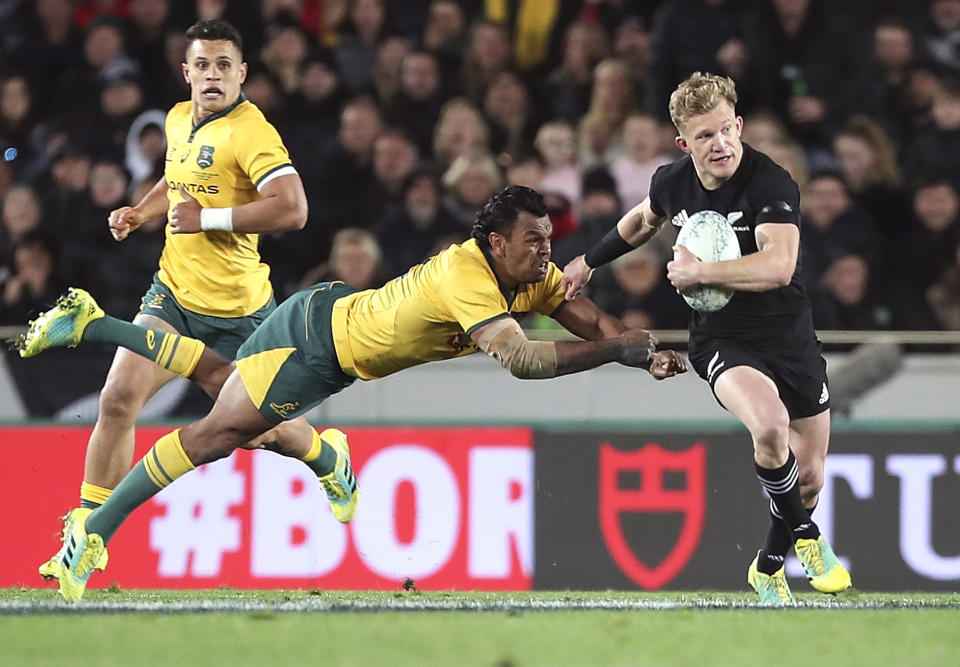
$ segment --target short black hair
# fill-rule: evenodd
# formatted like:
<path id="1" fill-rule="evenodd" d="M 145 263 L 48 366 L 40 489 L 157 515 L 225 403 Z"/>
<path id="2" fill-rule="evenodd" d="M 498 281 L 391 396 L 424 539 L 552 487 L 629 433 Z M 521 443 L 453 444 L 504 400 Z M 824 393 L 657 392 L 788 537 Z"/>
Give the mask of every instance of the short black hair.
<path id="1" fill-rule="evenodd" d="M 505 236 L 509 235 L 521 212 L 527 212 L 539 218 L 547 215 L 547 208 L 540 193 L 528 187 L 517 185 L 510 185 L 491 197 L 483 206 L 478 213 L 471 231 L 471 237 L 476 240 L 480 248 L 490 249 L 489 234 L 495 232 Z"/>
<path id="2" fill-rule="evenodd" d="M 221 19 L 216 19 L 212 20 L 202 20 L 195 23 L 186 31 L 185 35 L 191 42 L 195 40 L 214 41 L 224 40 L 233 43 L 242 55 L 243 51 L 242 38 L 239 31 L 230 23 Z"/>

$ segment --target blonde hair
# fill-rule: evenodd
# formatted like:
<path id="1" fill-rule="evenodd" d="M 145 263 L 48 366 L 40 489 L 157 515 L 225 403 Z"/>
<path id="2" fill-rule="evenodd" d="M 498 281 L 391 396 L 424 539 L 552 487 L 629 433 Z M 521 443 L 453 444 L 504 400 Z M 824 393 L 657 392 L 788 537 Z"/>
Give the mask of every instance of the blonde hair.
<path id="1" fill-rule="evenodd" d="M 451 190 L 455 189 L 469 168 L 473 166 L 479 167 L 491 183 L 494 190 L 498 189 L 502 186 L 503 178 L 501 171 L 493 157 L 487 150 L 479 149 L 474 149 L 454 159 L 455 160 L 442 176 L 442 183 L 446 188 Z"/>
<path id="2" fill-rule="evenodd" d="M 333 235 L 330 257 L 331 261 L 336 259 L 343 251 L 346 246 L 355 245 L 362 245 L 370 256 L 378 266 L 382 259 L 382 250 L 375 235 L 368 230 L 362 228 L 352 227 L 347 227 L 339 230 Z"/>
<path id="3" fill-rule="evenodd" d="M 734 82 L 731 78 L 698 71 L 679 84 L 670 96 L 669 105 L 670 118 L 679 132 L 691 117 L 708 113 L 725 101 L 732 106 L 736 106 L 737 96 Z"/>

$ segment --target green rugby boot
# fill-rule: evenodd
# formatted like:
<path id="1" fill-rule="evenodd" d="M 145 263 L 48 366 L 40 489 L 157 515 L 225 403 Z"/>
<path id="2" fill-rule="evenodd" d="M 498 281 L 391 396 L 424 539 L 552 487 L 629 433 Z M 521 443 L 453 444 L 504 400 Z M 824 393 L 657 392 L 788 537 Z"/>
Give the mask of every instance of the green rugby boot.
<path id="1" fill-rule="evenodd" d="M 60 536 L 62 544 L 57 553 L 38 567 L 39 574 L 45 580 L 53 580 L 59 577 L 59 567 L 67 547 L 66 537 L 71 529 L 71 523 L 77 521 L 85 522 L 86 518 L 93 510 L 88 508 L 77 507 L 71 510 L 61 518 L 64 523 Z M 108 563 L 108 551 L 105 549 L 95 568 L 101 571 L 105 570 Z"/>
<path id="2" fill-rule="evenodd" d="M 797 556 L 804 568 L 811 585 L 818 591 L 825 593 L 835 594 L 845 590 L 851 586 L 851 578 L 849 572 L 844 568 L 835 555 L 831 548 L 822 535 L 815 539 L 798 539 L 795 544 L 795 549 Z"/>
<path id="3" fill-rule="evenodd" d="M 783 566 L 772 575 L 766 574 L 758 570 L 758 562 L 760 555 L 760 550 L 750 564 L 747 575 L 747 582 L 758 594 L 762 604 L 773 606 L 790 605 L 796 603 L 785 576 L 785 570 Z"/>
<path id="4" fill-rule="evenodd" d="M 337 458 L 334 470 L 323 476 L 318 478 L 325 491 L 332 510 L 336 519 L 342 523 L 350 522 L 354 516 L 358 503 L 360 494 L 356 478 L 351 465 L 349 447 L 346 434 L 337 429 L 329 428 L 320 433 L 320 438 L 332 447 L 337 453 Z"/>
<path id="5" fill-rule="evenodd" d="M 16 339 L 13 345 L 23 358 L 33 357 L 43 351 L 53 347 L 74 347 L 80 343 L 83 332 L 91 321 L 104 317 L 104 312 L 89 293 L 82 289 L 71 288 L 59 298 L 53 308 L 44 312 L 30 323 L 27 332 Z"/>

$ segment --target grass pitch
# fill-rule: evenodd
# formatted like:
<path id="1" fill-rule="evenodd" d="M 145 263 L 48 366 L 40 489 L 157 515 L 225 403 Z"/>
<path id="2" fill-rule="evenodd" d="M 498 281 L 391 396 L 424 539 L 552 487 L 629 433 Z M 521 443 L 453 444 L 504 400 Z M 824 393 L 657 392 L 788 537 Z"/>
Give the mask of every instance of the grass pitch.
<path id="1" fill-rule="evenodd" d="M 0 665 L 205 665 L 435 665 L 517 667 L 529 665 L 872 665 L 948 665 L 960 661 L 960 594 L 849 594 L 836 598 L 801 593 L 797 608 L 763 609 L 747 594 L 709 593 L 538 592 L 534 593 L 277 591 L 141 591 L 91 590 L 83 603 L 72 606 L 60 600 L 52 589 L 0 589 Z"/>

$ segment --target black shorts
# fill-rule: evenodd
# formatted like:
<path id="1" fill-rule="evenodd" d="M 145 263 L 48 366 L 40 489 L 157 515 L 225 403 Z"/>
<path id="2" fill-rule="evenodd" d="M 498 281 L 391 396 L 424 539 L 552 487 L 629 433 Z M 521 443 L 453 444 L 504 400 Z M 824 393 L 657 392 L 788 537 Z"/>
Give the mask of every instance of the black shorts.
<path id="1" fill-rule="evenodd" d="M 818 349 L 798 357 L 787 357 L 754 350 L 723 339 L 713 339 L 691 350 L 689 360 L 698 375 L 709 383 L 716 399 L 714 387 L 716 381 L 725 371 L 737 366 L 748 366 L 761 372 L 774 382 L 791 419 L 810 417 L 829 409 L 830 405 L 826 363 Z"/>

